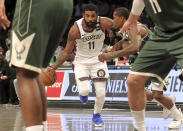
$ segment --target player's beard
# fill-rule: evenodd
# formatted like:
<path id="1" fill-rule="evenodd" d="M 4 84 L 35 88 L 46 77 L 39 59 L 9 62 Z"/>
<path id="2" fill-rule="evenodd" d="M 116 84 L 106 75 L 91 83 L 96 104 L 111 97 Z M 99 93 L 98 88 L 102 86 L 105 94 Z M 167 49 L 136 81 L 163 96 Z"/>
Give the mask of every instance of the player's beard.
<path id="1" fill-rule="evenodd" d="M 95 28 L 97 23 L 97 21 L 91 22 L 87 22 L 84 18 L 85 23 L 88 28 Z"/>

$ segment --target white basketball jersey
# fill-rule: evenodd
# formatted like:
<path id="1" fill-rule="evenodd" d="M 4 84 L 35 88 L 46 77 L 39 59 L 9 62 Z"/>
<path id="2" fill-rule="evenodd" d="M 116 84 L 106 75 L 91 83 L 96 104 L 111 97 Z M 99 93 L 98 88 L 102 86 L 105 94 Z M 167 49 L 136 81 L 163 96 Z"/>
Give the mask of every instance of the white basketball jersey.
<path id="1" fill-rule="evenodd" d="M 82 18 L 77 21 L 76 22 L 77 25 L 79 29 L 80 33 L 80 39 L 76 39 L 76 47 L 75 54 L 74 63 L 95 63 L 99 62 L 98 60 L 98 56 L 102 50 L 105 37 L 105 33 L 101 30 L 100 23 L 100 17 L 98 17 L 97 22 L 96 28 L 91 32 L 85 32 L 82 26 L 82 22 L 84 19 Z"/>

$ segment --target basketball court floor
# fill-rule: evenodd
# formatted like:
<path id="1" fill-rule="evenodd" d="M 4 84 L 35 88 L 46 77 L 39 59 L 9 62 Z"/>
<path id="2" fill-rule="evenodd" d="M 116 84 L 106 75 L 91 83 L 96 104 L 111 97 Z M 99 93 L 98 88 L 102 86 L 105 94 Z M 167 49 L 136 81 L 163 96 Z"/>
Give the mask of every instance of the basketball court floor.
<path id="1" fill-rule="evenodd" d="M 105 124 L 104 128 L 95 128 L 92 123 L 92 115 L 93 111 L 92 109 L 72 108 L 48 108 L 48 114 L 47 118 L 48 124 L 48 131 L 133 131 L 134 127 L 133 126 L 133 120 L 130 114 L 129 110 L 115 109 L 104 109 L 102 113 L 102 117 Z M 25 128 L 23 122 L 22 116 L 19 107 L 7 106 L 2 106 L 1 104 L 0 109 L 0 131 L 25 131 Z M 171 121 L 172 119 L 170 118 L 166 120 L 165 121 L 162 117 L 162 112 L 160 111 L 147 111 L 146 113 L 146 117 L 147 131 L 168 131 L 168 125 Z M 172 130 L 170 131 L 183 131 L 183 127 L 180 128 L 182 129 Z"/>

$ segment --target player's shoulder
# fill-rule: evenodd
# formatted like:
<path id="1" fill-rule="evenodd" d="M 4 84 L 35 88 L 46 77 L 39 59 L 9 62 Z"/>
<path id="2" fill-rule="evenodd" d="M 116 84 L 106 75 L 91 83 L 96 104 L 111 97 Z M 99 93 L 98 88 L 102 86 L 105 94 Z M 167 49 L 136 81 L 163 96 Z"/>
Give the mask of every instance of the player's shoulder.
<path id="1" fill-rule="evenodd" d="M 100 22 L 105 24 L 108 23 L 113 23 L 113 20 L 111 18 L 105 17 L 100 17 Z"/>
<path id="2" fill-rule="evenodd" d="M 113 20 L 107 17 L 100 17 L 100 24 L 103 30 L 105 30 L 111 28 L 113 24 Z"/>
<path id="3" fill-rule="evenodd" d="M 80 38 L 80 32 L 78 27 L 76 23 L 74 23 L 70 29 L 69 34 L 72 34 L 73 38 L 77 39 Z"/>

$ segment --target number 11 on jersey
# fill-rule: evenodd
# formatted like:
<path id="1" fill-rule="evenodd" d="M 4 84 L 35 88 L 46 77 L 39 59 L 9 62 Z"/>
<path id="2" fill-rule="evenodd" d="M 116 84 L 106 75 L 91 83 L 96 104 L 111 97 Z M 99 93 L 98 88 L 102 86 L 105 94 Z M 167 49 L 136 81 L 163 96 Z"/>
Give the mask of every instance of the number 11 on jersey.
<path id="1" fill-rule="evenodd" d="M 94 41 L 92 42 L 88 42 L 89 48 L 90 49 L 94 49 L 95 48 L 95 44 Z"/>

